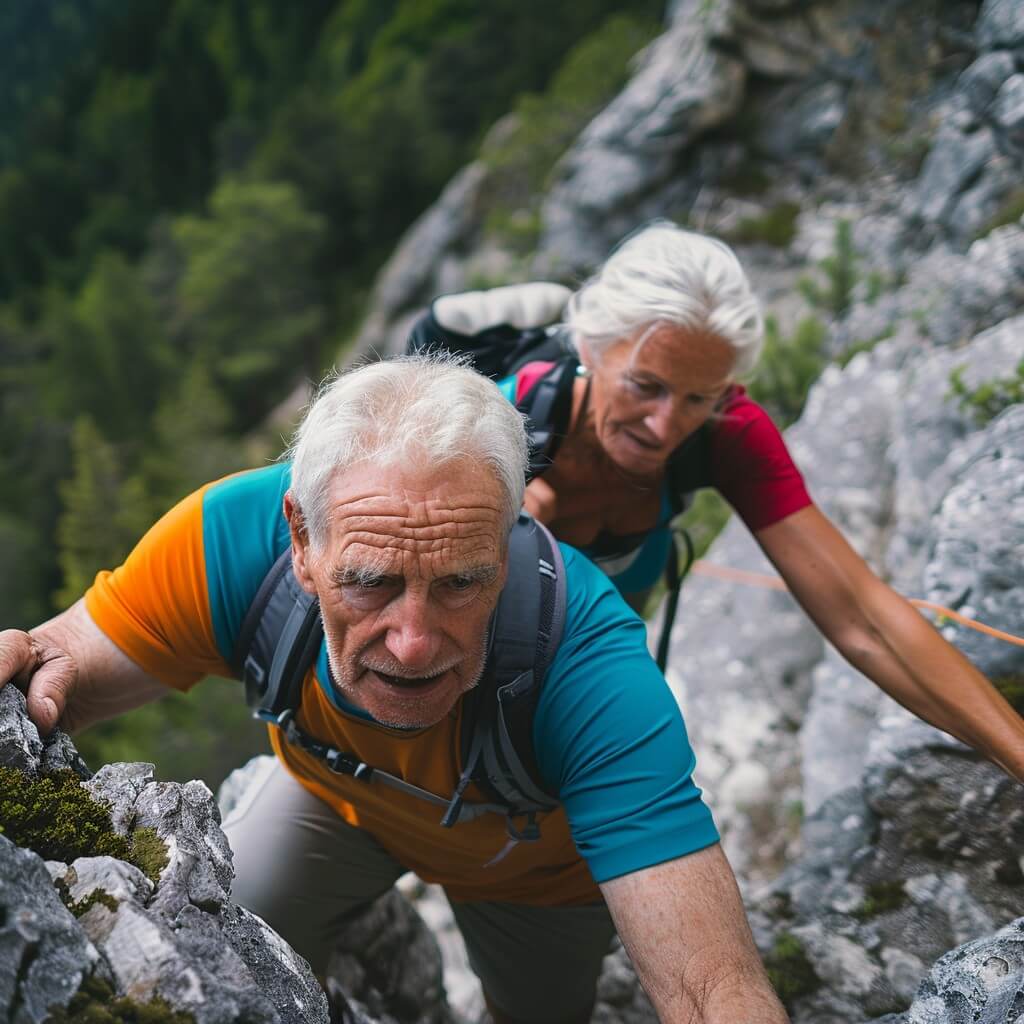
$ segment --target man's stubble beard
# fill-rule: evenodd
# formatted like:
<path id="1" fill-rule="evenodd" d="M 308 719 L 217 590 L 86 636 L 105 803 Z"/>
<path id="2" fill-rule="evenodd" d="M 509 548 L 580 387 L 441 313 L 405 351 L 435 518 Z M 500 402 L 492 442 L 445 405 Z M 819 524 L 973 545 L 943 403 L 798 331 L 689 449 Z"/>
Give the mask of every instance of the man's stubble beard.
<path id="1" fill-rule="evenodd" d="M 478 668 L 471 680 L 464 684 L 450 707 L 441 715 L 429 721 L 404 722 L 395 722 L 373 715 L 373 720 L 384 727 L 403 730 L 412 730 L 426 728 L 436 724 L 455 707 L 459 699 L 478 685 L 486 667 L 489 635 L 489 627 L 484 630 L 475 656 L 478 660 Z M 355 683 L 355 674 L 342 669 L 342 661 L 337 652 L 335 640 L 328 625 L 323 622 L 327 651 L 327 658 L 334 686 L 356 707 L 362 708 Z M 376 670 L 372 664 L 364 664 L 360 654 L 356 659 L 354 666 L 357 672 L 367 669 Z M 390 675 L 401 675 L 401 672 L 392 672 L 378 662 L 376 668 Z M 458 664 L 468 661 L 468 657 L 459 660 Z"/>

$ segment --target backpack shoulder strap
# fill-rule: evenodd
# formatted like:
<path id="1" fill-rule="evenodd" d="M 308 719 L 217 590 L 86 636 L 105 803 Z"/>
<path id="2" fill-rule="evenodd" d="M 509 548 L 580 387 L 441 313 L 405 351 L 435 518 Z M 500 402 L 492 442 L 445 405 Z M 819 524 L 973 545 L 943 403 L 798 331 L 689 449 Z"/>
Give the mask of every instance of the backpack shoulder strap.
<path id="1" fill-rule="evenodd" d="M 528 480 L 540 475 L 549 468 L 568 429 L 572 411 L 573 389 L 578 362 L 575 358 L 563 355 L 559 361 L 535 383 L 517 404 L 516 408 L 528 418 L 527 428 L 530 454 L 528 472 Z"/>
<path id="2" fill-rule="evenodd" d="M 461 740 L 464 781 L 477 783 L 490 798 L 507 806 L 513 814 L 529 814 L 556 808 L 559 797 L 548 792 L 541 778 L 533 742 L 533 718 L 546 674 L 560 643 L 566 615 L 565 568 L 557 543 L 545 526 L 522 514 L 510 535 L 509 576 L 493 618 L 487 672 L 464 711 Z"/>
<path id="3" fill-rule="evenodd" d="M 301 697 L 301 685 L 306 672 L 319 653 L 323 632 L 318 601 L 298 584 L 293 572 L 290 550 L 286 550 L 273 565 L 262 582 L 243 620 L 232 657 L 232 666 L 245 685 L 246 699 L 255 717 L 276 722 L 284 712 L 296 709 Z"/>

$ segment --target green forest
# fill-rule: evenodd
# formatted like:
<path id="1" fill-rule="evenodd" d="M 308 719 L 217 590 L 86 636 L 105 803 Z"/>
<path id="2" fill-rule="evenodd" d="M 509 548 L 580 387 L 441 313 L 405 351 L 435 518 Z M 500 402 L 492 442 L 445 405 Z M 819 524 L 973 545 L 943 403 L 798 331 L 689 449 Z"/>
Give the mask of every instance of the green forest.
<path id="1" fill-rule="evenodd" d="M 572 97 L 604 98 L 622 82 L 626 58 L 656 30 L 663 2 L 586 0 L 571 5 L 525 0 L 308 0 L 300 5 L 277 0 L 11 0 L 0 9 L 0 88 L 7 115 L 0 127 L 0 478 L 0 626 L 28 628 L 77 600 L 99 570 L 115 567 L 151 522 L 206 480 L 277 457 L 283 440 L 265 427 L 267 415 L 304 379 L 316 379 L 337 360 L 360 320 L 371 282 L 403 231 L 477 151 L 487 130 L 511 108 L 528 113 L 520 152 L 502 154 L 511 191 L 527 189 L 573 137 Z M 153 760 L 164 778 L 204 778 L 212 786 L 266 742 L 262 727 L 250 722 L 235 684 L 207 679 L 188 698 L 177 695 L 75 737 L 87 761 Z"/>

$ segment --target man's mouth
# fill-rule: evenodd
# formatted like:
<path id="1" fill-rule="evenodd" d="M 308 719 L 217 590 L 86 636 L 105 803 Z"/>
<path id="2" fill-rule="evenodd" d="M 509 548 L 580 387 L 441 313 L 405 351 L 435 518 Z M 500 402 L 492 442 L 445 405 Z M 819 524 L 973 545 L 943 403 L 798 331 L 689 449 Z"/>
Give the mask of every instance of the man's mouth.
<path id="1" fill-rule="evenodd" d="M 447 673 L 448 669 L 426 676 L 404 676 L 394 675 L 375 669 L 370 670 L 387 685 L 400 689 L 413 691 L 419 689 L 425 689 L 438 682 Z"/>

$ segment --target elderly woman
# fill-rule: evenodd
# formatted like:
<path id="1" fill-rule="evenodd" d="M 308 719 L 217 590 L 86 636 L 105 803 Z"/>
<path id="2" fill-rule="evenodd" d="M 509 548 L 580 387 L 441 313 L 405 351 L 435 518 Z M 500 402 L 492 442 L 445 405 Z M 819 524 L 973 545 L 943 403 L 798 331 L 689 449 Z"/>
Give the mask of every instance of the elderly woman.
<path id="1" fill-rule="evenodd" d="M 976 748 L 1018 780 L 1024 781 L 1024 722 L 979 672 L 873 572 L 813 502 L 776 426 L 736 381 L 753 369 L 763 340 L 760 306 L 734 253 L 722 242 L 659 222 L 628 238 L 568 301 L 561 326 L 545 327 L 562 313 L 568 292 L 557 285 L 539 284 L 442 297 L 413 329 L 413 347 L 473 348 L 486 366 L 488 355 L 523 352 L 512 375 L 499 384 L 531 421 L 534 450 L 526 507 L 562 540 L 583 550 L 609 574 L 634 606 L 662 572 L 672 541 L 668 523 L 697 488 L 714 487 L 737 511 L 804 610 L 849 662 L 916 715 Z"/>

